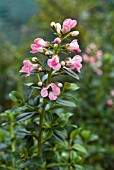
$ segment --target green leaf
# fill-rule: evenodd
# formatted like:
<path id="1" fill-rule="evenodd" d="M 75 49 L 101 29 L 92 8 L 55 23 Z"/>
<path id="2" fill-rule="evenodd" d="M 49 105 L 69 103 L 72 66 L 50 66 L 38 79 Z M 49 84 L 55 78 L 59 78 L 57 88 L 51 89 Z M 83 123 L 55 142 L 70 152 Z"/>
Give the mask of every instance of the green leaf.
<path id="1" fill-rule="evenodd" d="M 24 83 L 25 86 L 30 87 L 35 83 Z"/>
<path id="2" fill-rule="evenodd" d="M 36 112 L 27 112 L 22 114 L 21 114 L 16 117 L 15 122 L 23 121 L 28 119 L 32 117 L 35 113 Z"/>
<path id="3" fill-rule="evenodd" d="M 64 84 L 63 92 L 74 91 L 80 88 L 74 83 L 70 83 L 66 82 Z"/>
<path id="4" fill-rule="evenodd" d="M 53 130 L 51 130 L 49 129 L 45 134 L 44 138 L 45 140 L 45 141 L 51 138 L 53 134 Z"/>
<path id="5" fill-rule="evenodd" d="M 70 101 L 64 100 L 59 100 L 59 99 L 55 102 L 57 103 L 61 105 L 62 105 L 70 107 L 76 107 L 77 106 L 76 103 Z"/>
<path id="6" fill-rule="evenodd" d="M 63 129 L 55 129 L 54 131 L 54 135 L 58 137 L 59 138 L 64 141 L 67 136 L 67 132 L 66 129 L 62 128 Z"/>
<path id="7" fill-rule="evenodd" d="M 34 157 L 31 159 L 31 163 L 38 166 L 42 167 L 42 164 L 43 166 L 45 162 L 43 161 L 42 157 Z"/>
<path id="8" fill-rule="evenodd" d="M 74 72 L 72 71 L 67 69 L 67 68 L 64 67 L 60 69 L 64 70 L 63 71 L 71 76 L 76 79 L 79 80 L 79 79 L 78 75 Z"/>
<path id="9" fill-rule="evenodd" d="M 21 104 L 23 103 L 23 97 L 16 91 L 12 91 L 9 95 L 9 96 L 13 101 L 18 103 Z"/>
<path id="10" fill-rule="evenodd" d="M 76 150 L 85 154 L 87 153 L 87 151 L 82 145 L 78 144 L 74 144 L 72 148 Z"/>
<path id="11" fill-rule="evenodd" d="M 73 141 L 78 134 L 79 133 L 78 129 L 73 130 L 70 134 L 70 140 Z"/>
<path id="12" fill-rule="evenodd" d="M 76 170 L 85 170 L 85 168 L 80 165 L 77 165 L 75 166 Z"/>

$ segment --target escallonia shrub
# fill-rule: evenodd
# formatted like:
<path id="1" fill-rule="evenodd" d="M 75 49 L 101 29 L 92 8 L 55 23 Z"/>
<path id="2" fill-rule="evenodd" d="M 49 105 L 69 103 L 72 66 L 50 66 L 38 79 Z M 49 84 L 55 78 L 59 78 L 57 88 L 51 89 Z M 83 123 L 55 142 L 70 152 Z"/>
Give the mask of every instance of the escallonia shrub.
<path id="1" fill-rule="evenodd" d="M 68 77 L 68 76 L 72 77 L 77 80 L 79 80 L 77 73 L 80 73 L 82 66 L 82 57 L 77 53 L 81 52 L 78 42 L 75 38 L 79 33 L 78 31 L 70 31 L 77 25 L 77 21 L 69 18 L 64 20 L 62 25 L 59 23 L 52 22 L 50 27 L 54 30 L 55 38 L 52 42 L 45 41 L 41 38 L 36 38 L 33 44 L 31 44 L 31 49 L 30 53 L 35 54 L 35 56 L 35 57 L 28 58 L 23 61 L 23 65 L 21 71 L 20 69 L 20 74 L 24 74 L 26 78 L 32 76 L 36 77 L 33 82 L 26 83 L 25 86 L 29 92 L 24 98 L 20 93 L 16 91 L 12 91 L 9 96 L 13 101 L 18 103 L 18 106 L 14 107 L 12 112 L 14 117 L 14 123 L 11 125 L 15 135 L 21 135 L 15 143 L 12 143 L 13 147 L 12 151 L 13 159 L 12 169 L 25 169 L 32 170 L 30 169 L 39 170 L 44 169 L 55 170 L 82 170 L 83 168 L 82 164 L 83 164 L 85 156 L 87 152 L 84 144 L 87 143 L 88 138 L 88 131 L 83 131 L 83 129 L 79 128 L 70 121 L 70 117 L 74 115 L 71 111 L 71 108 L 77 106 L 77 102 L 76 95 L 75 91 L 80 88 L 75 83 L 56 81 L 57 77 L 62 75 Z M 45 62 L 39 59 L 39 58 L 36 54 L 41 54 L 45 56 Z"/>

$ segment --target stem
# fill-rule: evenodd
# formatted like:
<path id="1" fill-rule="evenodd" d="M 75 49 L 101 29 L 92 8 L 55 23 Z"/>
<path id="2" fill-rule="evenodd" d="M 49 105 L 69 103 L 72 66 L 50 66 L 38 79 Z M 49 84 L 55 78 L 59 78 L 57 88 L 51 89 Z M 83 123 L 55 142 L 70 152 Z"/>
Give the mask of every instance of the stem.
<path id="1" fill-rule="evenodd" d="M 44 99 L 44 106 L 41 114 L 40 115 L 40 125 L 41 129 L 38 135 L 38 156 L 40 156 L 42 151 L 42 140 L 43 128 L 43 124 L 45 111 L 46 104 Z"/>
<path id="2" fill-rule="evenodd" d="M 38 73 L 36 74 L 38 81 L 41 81 L 39 74 Z"/>
<path id="3" fill-rule="evenodd" d="M 4 165 L 0 165 L 0 167 L 8 170 L 19 170 L 15 168 L 14 168 Z"/>
<path id="4" fill-rule="evenodd" d="M 14 128 L 14 119 L 13 115 L 10 115 L 10 129 L 11 143 L 11 151 L 14 152 L 15 150 L 15 141 Z M 12 166 L 14 167 L 15 166 L 14 162 L 14 158 L 12 158 Z"/>
<path id="5" fill-rule="evenodd" d="M 71 161 L 70 157 L 71 147 L 71 142 L 69 140 L 68 149 L 68 156 L 69 154 L 68 163 L 68 170 L 71 170 L 70 166 L 71 167 L 70 165 Z"/>
<path id="6" fill-rule="evenodd" d="M 47 84 L 49 84 L 51 82 L 52 74 L 53 69 L 51 68 L 48 74 Z"/>

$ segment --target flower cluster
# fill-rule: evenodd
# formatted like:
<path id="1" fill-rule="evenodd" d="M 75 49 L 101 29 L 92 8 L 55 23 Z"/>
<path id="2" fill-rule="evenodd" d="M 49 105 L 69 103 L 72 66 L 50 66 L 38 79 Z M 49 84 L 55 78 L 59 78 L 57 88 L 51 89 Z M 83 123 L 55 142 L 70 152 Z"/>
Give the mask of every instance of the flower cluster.
<path id="1" fill-rule="evenodd" d="M 80 33 L 77 31 L 71 31 L 71 29 L 75 27 L 77 23 L 77 21 L 69 18 L 64 20 L 62 25 L 59 23 L 52 22 L 51 25 L 52 29 L 54 29 L 56 36 L 57 36 L 52 43 L 45 41 L 41 38 L 37 38 L 34 40 L 34 44 L 31 44 L 31 50 L 30 52 L 34 54 L 37 53 L 41 53 L 45 55 L 46 56 L 47 66 L 43 67 L 43 63 L 39 62 L 38 58 L 34 57 L 30 60 L 29 58 L 27 61 L 27 59 L 23 61 L 24 66 L 22 67 L 21 72 L 27 73 L 26 76 L 30 76 L 34 72 L 38 74 L 41 71 L 47 73 L 48 75 L 47 81 L 45 83 L 40 81 L 42 79 L 39 79 L 38 86 L 40 86 L 42 87 L 41 92 L 41 96 L 44 97 L 49 97 L 50 100 L 56 100 L 58 95 L 60 94 L 60 87 L 62 87 L 61 83 L 53 83 L 51 79 L 53 71 L 62 74 L 62 68 L 64 68 L 68 70 L 75 70 L 78 72 L 80 72 L 81 67 L 82 69 L 82 63 L 81 65 L 82 59 L 82 58 L 80 55 L 76 54 L 71 58 L 72 57 L 68 57 L 63 61 L 61 61 L 61 56 L 60 58 L 61 52 L 65 51 L 67 53 L 72 53 L 70 52 L 76 53 L 81 52 L 77 39 L 75 39 L 70 42 L 66 44 L 63 42 L 69 37 L 73 37 L 78 35 Z"/>
<path id="2" fill-rule="evenodd" d="M 102 66 L 102 60 L 103 54 L 102 50 L 98 50 L 97 46 L 93 43 L 91 43 L 85 50 L 85 51 L 82 55 L 83 60 L 87 63 L 89 63 L 91 68 L 93 71 L 94 72 L 98 75 L 99 75 L 99 76 L 103 74 L 103 72 L 101 68 Z"/>

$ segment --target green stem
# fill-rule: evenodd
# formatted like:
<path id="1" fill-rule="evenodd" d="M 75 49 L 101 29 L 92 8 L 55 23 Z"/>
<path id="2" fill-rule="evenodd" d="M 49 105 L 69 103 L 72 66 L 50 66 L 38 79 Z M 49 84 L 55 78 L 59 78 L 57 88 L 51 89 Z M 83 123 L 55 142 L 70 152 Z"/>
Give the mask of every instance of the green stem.
<path id="1" fill-rule="evenodd" d="M 37 73 L 36 75 L 39 82 L 41 81 L 39 74 Z"/>
<path id="2" fill-rule="evenodd" d="M 51 82 L 52 74 L 53 69 L 51 68 L 48 74 L 47 84 L 49 84 Z"/>
<path id="3" fill-rule="evenodd" d="M 14 119 L 13 115 L 10 115 L 10 129 L 11 143 L 11 151 L 14 152 L 15 150 L 15 138 L 14 131 L 14 127 L 15 123 L 14 125 Z M 14 161 L 14 157 L 12 160 L 12 166 L 14 167 L 15 166 Z"/>
<path id="4" fill-rule="evenodd" d="M 0 165 L 0 168 L 3 168 L 9 170 L 19 170 L 15 168 L 14 168 L 4 165 Z"/>
<path id="5" fill-rule="evenodd" d="M 70 154 L 71 152 L 71 142 L 69 140 L 68 149 L 68 156 L 69 154 L 68 163 L 68 170 L 72 170 L 71 169 L 70 167 L 72 166 L 70 166 L 71 162 Z"/>
<path id="6" fill-rule="evenodd" d="M 46 104 L 44 99 L 44 106 L 42 111 L 40 115 L 40 127 L 41 129 L 38 135 L 38 156 L 40 156 L 42 151 L 42 140 L 43 128 L 43 124 L 45 111 Z"/>

